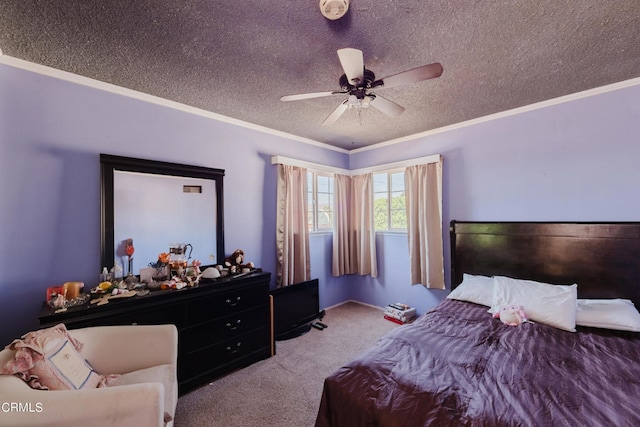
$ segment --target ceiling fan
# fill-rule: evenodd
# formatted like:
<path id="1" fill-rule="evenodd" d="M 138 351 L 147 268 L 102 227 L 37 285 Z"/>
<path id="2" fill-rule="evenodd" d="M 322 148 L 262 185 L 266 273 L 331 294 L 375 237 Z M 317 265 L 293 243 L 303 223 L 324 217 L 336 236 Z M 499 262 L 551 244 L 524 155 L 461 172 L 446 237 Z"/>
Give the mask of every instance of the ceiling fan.
<path id="1" fill-rule="evenodd" d="M 375 88 L 386 88 L 409 84 L 439 77 L 444 70 L 439 62 L 418 67 L 395 74 L 382 79 L 376 80 L 373 72 L 365 68 L 362 51 L 354 48 L 344 48 L 337 51 L 338 56 L 344 73 L 339 80 L 340 90 L 281 96 L 280 101 L 294 101 L 342 94 L 349 96 L 321 123 L 325 125 L 332 124 L 349 108 L 356 108 L 360 114 L 363 109 L 372 106 L 393 118 L 401 114 L 405 109 L 397 103 L 370 92 Z"/>

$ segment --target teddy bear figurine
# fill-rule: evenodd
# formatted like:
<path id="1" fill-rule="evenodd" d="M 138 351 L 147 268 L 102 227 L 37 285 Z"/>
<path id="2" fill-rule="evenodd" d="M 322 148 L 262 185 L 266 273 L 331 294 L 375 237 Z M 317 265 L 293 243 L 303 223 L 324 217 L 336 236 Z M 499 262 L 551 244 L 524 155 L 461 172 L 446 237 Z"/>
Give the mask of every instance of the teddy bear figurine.
<path id="1" fill-rule="evenodd" d="M 527 317 L 522 306 L 518 305 L 504 305 L 497 311 L 493 315 L 494 318 L 498 318 L 505 324 L 511 326 L 517 326 L 523 323 L 528 321 Z"/>
<path id="2" fill-rule="evenodd" d="M 240 249 L 237 249 L 229 256 L 225 258 L 224 265 L 230 271 L 228 272 L 232 274 L 244 272 L 248 272 L 254 268 L 253 262 L 244 263 L 244 251 Z"/>

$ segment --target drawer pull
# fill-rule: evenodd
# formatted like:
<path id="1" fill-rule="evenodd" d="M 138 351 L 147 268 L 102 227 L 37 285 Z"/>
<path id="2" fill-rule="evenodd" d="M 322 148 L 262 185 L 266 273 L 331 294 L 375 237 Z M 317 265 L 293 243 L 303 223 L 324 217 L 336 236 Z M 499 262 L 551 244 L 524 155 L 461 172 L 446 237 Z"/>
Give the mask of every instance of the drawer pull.
<path id="1" fill-rule="evenodd" d="M 234 303 L 231 299 L 227 299 L 226 302 L 228 304 L 233 307 L 237 306 L 241 299 L 241 297 L 237 297 Z"/>
<path id="2" fill-rule="evenodd" d="M 239 342 L 236 344 L 236 348 L 231 347 L 233 346 L 228 346 L 227 345 L 226 350 L 232 354 L 234 354 L 238 352 L 240 348 L 241 344 L 241 342 Z"/>
<path id="3" fill-rule="evenodd" d="M 230 322 L 229 321 L 226 325 L 230 330 L 234 330 L 238 329 L 238 325 L 240 325 L 241 321 L 239 318 L 234 325 Z"/>

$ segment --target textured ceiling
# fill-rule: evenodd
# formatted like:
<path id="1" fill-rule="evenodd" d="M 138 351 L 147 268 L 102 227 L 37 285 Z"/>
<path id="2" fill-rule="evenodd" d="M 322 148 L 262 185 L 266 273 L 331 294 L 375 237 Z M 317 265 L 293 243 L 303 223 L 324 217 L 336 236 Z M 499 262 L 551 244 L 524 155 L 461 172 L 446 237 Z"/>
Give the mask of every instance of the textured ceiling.
<path id="1" fill-rule="evenodd" d="M 640 76 L 640 2 L 636 0 L 527 0 L 499 1 L 351 0 L 347 16 L 332 22 L 321 16 L 317 0 L 276 1 L 256 0 L 68 0 L 62 1 L 0 0 L 0 49 L 7 55 L 175 101 L 275 130 L 348 149 L 358 148 L 423 132 L 499 112 Z M 343 72 L 335 51 L 346 46 L 363 50 L 365 65 L 380 78 L 422 65 L 440 61 L 445 70 L 440 78 L 394 88 L 380 88 L 374 92 L 405 107 L 404 114 L 391 119 L 372 107 L 363 111 L 360 118 L 355 110 L 348 110 L 334 125 L 320 125 L 345 97 L 341 95 L 291 102 L 280 102 L 281 95 L 339 90 L 338 79 Z"/>

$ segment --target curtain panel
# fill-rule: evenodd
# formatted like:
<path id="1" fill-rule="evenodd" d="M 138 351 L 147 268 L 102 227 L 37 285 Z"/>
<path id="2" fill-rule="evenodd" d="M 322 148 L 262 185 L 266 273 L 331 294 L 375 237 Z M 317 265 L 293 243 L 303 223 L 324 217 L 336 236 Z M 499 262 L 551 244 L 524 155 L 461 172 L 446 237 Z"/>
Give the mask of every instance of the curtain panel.
<path id="1" fill-rule="evenodd" d="M 307 220 L 308 205 L 307 198 L 307 169 L 290 165 L 278 164 L 277 191 L 276 240 L 277 261 L 276 282 L 277 287 L 287 286 L 292 284 L 310 280 L 310 263 L 309 236 Z"/>
<path id="2" fill-rule="evenodd" d="M 334 222 L 333 237 L 332 268 L 332 275 L 336 277 L 349 274 L 353 274 L 357 272 L 355 265 L 355 247 L 351 233 L 352 229 L 350 215 L 352 178 L 346 175 L 334 174 Z"/>
<path id="3" fill-rule="evenodd" d="M 335 174 L 335 204 L 332 275 L 337 276 L 348 274 L 370 275 L 377 278 L 377 270 L 374 217 L 373 210 L 373 175 L 369 173 L 352 177 Z"/>
<path id="4" fill-rule="evenodd" d="M 411 284 L 421 284 L 428 288 L 445 289 L 442 229 L 442 158 L 438 162 L 406 167 L 405 172 L 405 190 L 410 267 Z"/>

